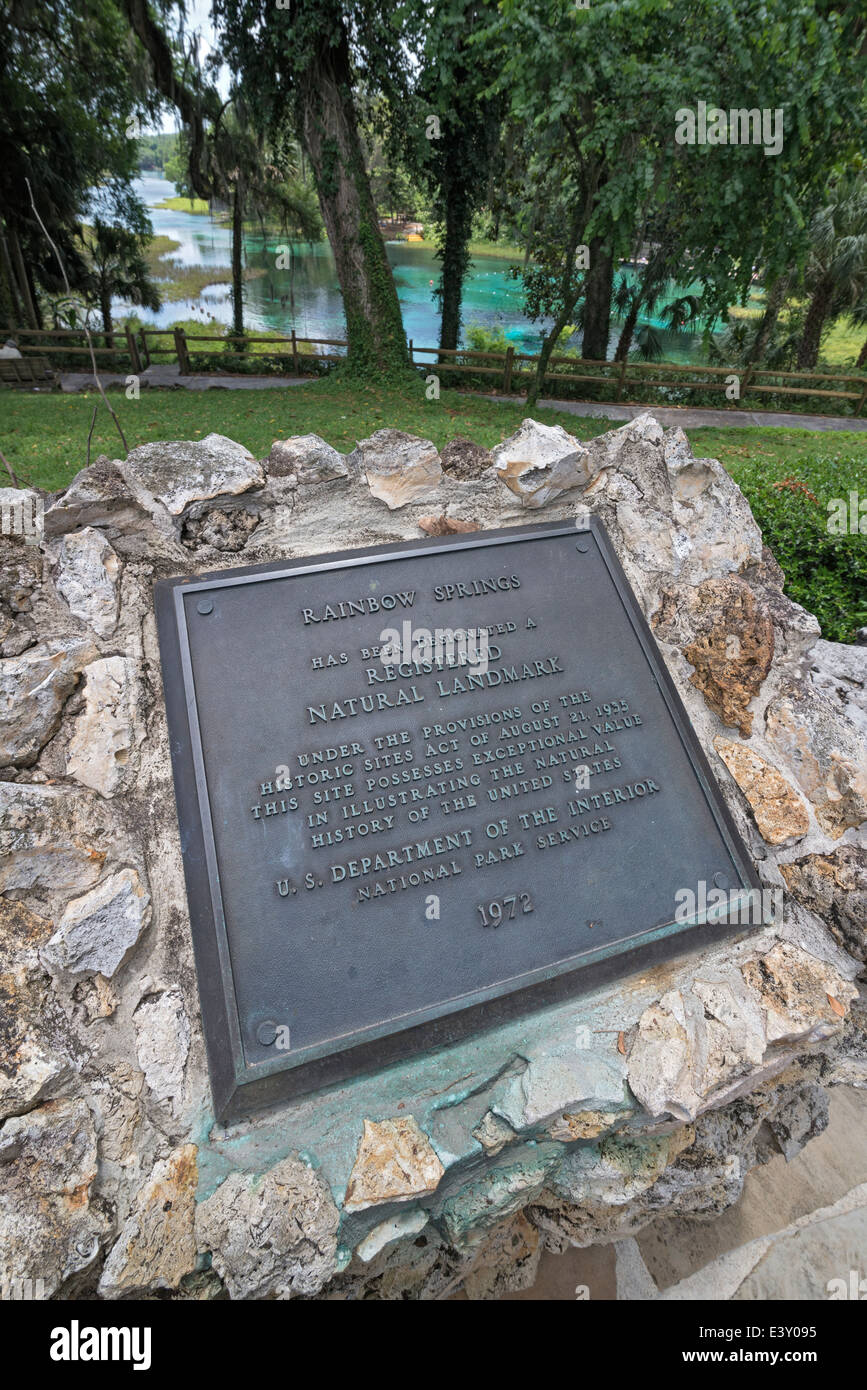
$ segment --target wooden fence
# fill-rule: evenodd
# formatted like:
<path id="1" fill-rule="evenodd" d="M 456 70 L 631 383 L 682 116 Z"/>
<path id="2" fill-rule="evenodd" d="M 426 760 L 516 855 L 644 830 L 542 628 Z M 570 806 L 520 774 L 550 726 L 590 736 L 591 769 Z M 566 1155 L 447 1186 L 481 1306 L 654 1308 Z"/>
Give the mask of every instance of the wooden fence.
<path id="1" fill-rule="evenodd" d="M 575 392 L 558 396 L 558 391 L 584 384 L 606 387 L 614 401 L 628 400 L 631 393 L 658 389 L 725 393 L 732 377 L 738 378 L 739 400 L 747 394 L 817 398 L 823 401 L 853 401 L 853 415 L 860 415 L 867 399 L 867 374 L 787 371 L 761 367 L 736 368 L 628 360 L 621 362 L 552 355 L 546 368 L 545 396 L 556 399 L 579 399 Z M 249 350 L 262 344 L 275 345 L 267 357 L 284 359 L 296 375 L 315 363 L 339 361 L 348 344 L 343 340 L 278 335 L 187 334 L 183 329 L 140 328 L 136 335 L 131 329 L 89 330 L 97 365 L 123 357 L 135 375 L 154 364 L 154 358 L 176 360 L 183 376 L 191 373 L 191 357 L 237 354 L 253 365 L 258 354 Z M 511 345 L 505 351 L 416 347 L 410 339 L 409 347 L 412 364 L 434 373 L 496 379 L 491 384 L 508 396 L 523 388 L 535 374 L 539 355 L 517 352 Z M 78 356 L 88 359 L 82 366 L 89 367 L 90 351 L 83 330 L 47 330 L 19 329 L 12 332 L 23 354 Z"/>

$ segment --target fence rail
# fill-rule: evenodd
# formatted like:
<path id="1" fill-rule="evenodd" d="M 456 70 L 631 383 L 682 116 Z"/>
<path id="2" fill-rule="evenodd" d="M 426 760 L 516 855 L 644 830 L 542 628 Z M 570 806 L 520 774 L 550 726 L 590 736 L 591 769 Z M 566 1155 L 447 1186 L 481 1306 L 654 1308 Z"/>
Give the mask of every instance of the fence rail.
<path id="1" fill-rule="evenodd" d="M 556 400 L 558 387 L 586 383 L 613 388 L 615 401 L 622 401 L 629 393 L 658 389 L 726 392 L 731 376 L 738 378 L 739 399 L 748 394 L 800 397 L 856 402 L 853 415 L 860 415 L 867 400 L 867 374 L 789 371 L 763 367 L 736 368 L 659 362 L 606 361 L 555 354 L 548 359 L 544 381 L 546 395 Z M 343 353 L 320 349 L 347 349 L 346 340 L 291 335 L 186 333 L 184 329 L 140 328 L 136 335 L 130 328 L 90 329 L 90 346 L 82 329 L 13 329 L 13 334 L 23 354 L 44 356 L 48 352 L 101 359 L 127 358 L 134 374 L 152 365 L 154 356 L 177 360 L 182 375 L 190 374 L 192 353 L 197 357 L 236 354 L 253 363 L 257 354 L 250 351 L 263 343 L 284 348 L 267 353 L 267 357 L 291 359 L 296 375 L 306 363 L 338 361 Z M 441 373 L 499 378 L 504 395 L 521 388 L 536 371 L 540 356 L 515 350 L 455 349 L 416 346 L 409 340 L 410 361 L 417 367 Z M 833 383 L 836 389 L 817 386 L 818 382 Z"/>

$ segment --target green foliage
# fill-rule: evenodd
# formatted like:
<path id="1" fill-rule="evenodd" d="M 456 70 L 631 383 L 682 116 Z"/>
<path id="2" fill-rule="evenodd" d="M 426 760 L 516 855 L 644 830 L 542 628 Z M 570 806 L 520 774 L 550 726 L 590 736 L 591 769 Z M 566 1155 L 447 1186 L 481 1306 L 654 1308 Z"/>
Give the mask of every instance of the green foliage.
<path id="1" fill-rule="evenodd" d="M 124 181 L 112 180 L 98 187 L 90 198 L 88 210 L 93 219 L 92 224 L 81 228 L 79 238 L 88 272 L 84 285 L 88 300 L 100 309 L 105 330 L 111 330 L 111 300 L 116 296 L 136 305 L 157 311 L 161 303 L 159 290 L 150 276 L 146 253 L 153 229 L 142 202 Z"/>
<path id="2" fill-rule="evenodd" d="M 85 287 L 92 269 L 76 240 L 90 190 L 108 176 L 118 183 L 128 183 L 137 167 L 136 117 L 156 113 L 147 95 L 141 54 L 129 44 L 127 21 L 114 0 L 20 0 L 16 4 L 0 6 L 0 215 L 7 243 L 18 246 L 36 291 L 59 293 L 65 289 L 57 260 L 30 207 L 29 181 L 38 211 L 58 247 L 73 291 Z M 0 273 L 0 312 L 15 311 L 15 297 L 22 299 L 22 285 L 10 287 L 4 272 Z"/>
<path id="3" fill-rule="evenodd" d="M 470 323 L 466 326 L 465 333 L 468 346 L 472 349 L 478 351 L 505 352 L 511 344 L 502 326 L 490 329 L 480 324 Z"/>
<path id="4" fill-rule="evenodd" d="M 168 168 L 175 168 L 179 155 L 180 136 L 175 133 L 149 133 L 138 136 L 137 151 L 139 168 L 143 171 L 157 171 L 173 182 L 177 182 Z"/>
<path id="5" fill-rule="evenodd" d="M 723 315 L 733 300 L 748 296 L 754 263 L 763 263 L 771 275 L 804 261 L 808 248 L 807 225 L 834 162 L 847 160 L 863 140 L 865 56 L 856 6 L 818 7 L 813 0 L 627 0 L 580 9 L 570 0 L 502 0 L 497 16 L 479 42 L 498 59 L 498 85 L 507 96 L 510 155 L 505 178 L 519 239 L 528 252 L 523 273 L 526 309 L 555 337 L 587 291 L 587 274 L 575 252 L 579 245 L 595 246 L 613 258 L 632 255 L 645 239 L 657 248 L 645 274 L 647 295 L 685 263 L 700 283 L 704 315 Z M 699 100 L 732 108 L 782 110 L 785 139 L 781 152 L 769 157 L 761 145 L 691 146 L 675 142 L 676 112 L 696 107 Z M 604 295 L 594 299 L 593 315 L 607 311 Z"/>
<path id="6" fill-rule="evenodd" d="M 769 465 L 761 458 L 741 463 L 730 469 L 749 499 L 756 520 L 786 577 L 786 594 L 815 614 L 828 641 L 853 642 L 857 628 L 867 624 L 867 534 L 835 534 L 828 529 L 830 500 L 838 497 L 848 502 L 850 491 L 867 498 L 867 461 L 864 456 L 847 455 L 832 457 L 805 454 L 783 464 Z"/>

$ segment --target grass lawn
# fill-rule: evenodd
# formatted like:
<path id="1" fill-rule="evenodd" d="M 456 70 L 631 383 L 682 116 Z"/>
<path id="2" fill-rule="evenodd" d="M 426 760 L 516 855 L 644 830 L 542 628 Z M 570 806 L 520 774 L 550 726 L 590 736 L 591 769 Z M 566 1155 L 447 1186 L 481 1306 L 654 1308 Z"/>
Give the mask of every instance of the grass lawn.
<path id="1" fill-rule="evenodd" d="M 687 430 L 695 455 L 718 458 L 744 490 L 769 543 L 788 576 L 787 591 L 819 616 L 826 637 L 852 641 L 856 627 L 867 624 L 867 535 L 835 536 L 827 534 L 827 500 L 854 492 L 867 499 L 867 432 L 818 432 L 796 429 L 722 427 Z M 464 435 L 490 448 L 516 430 L 527 408 L 445 391 L 437 402 L 425 399 L 424 387 L 350 386 L 328 377 L 306 385 L 274 390 L 190 392 L 146 389 L 137 402 L 116 391 L 110 397 L 131 447 L 153 440 L 201 438 L 212 431 L 227 435 L 263 458 L 276 438 L 316 432 L 343 453 L 376 430 L 390 425 L 433 440 L 439 448 L 456 435 Z M 53 491 L 64 487 L 85 463 L 87 436 L 97 395 L 30 394 L 6 390 L 0 394 L 0 448 L 22 480 Z M 579 439 L 588 439 L 620 424 L 541 408 L 536 415 L 546 423 L 559 423 Z M 121 446 L 113 424 L 100 403 L 93 436 L 92 455 L 118 456 Z"/>
<path id="2" fill-rule="evenodd" d="M 180 196 L 168 197 L 153 206 L 159 209 L 202 215 L 210 214 L 211 209 L 207 200 L 196 198 L 192 199 Z"/>
<path id="3" fill-rule="evenodd" d="M 505 241 L 496 242 L 490 241 L 470 241 L 468 248 L 471 259 L 476 259 L 488 257 L 495 257 L 517 261 L 523 261 L 525 252 L 516 244 Z M 438 244 L 434 238 L 422 238 L 417 242 L 411 244 L 423 246 L 431 252 L 435 252 L 438 248 Z"/>

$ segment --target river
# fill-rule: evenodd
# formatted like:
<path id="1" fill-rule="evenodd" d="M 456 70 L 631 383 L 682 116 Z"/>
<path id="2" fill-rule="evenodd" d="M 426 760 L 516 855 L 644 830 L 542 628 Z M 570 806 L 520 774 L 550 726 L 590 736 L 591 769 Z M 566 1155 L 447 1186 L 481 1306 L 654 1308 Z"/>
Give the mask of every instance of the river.
<path id="1" fill-rule="evenodd" d="M 502 330 L 518 350 L 538 352 L 543 325 L 532 323 L 523 312 L 521 283 L 508 273 L 515 262 L 507 258 L 485 255 L 475 258 L 464 286 L 462 344 L 466 344 L 465 329 L 473 325 Z M 174 184 L 148 172 L 134 183 L 148 209 L 155 235 L 170 237 L 180 245 L 170 256 L 184 264 L 229 268 L 231 257 L 231 232 L 228 223 L 207 215 L 179 212 L 155 206 L 175 194 Z M 314 245 L 297 244 L 293 249 L 294 328 L 300 338 L 345 338 L 345 324 L 334 259 L 329 244 L 324 240 Z M 293 327 L 289 269 L 275 270 L 278 248 L 286 242 L 276 230 L 265 236 L 249 225 L 244 236 L 245 264 L 265 273 L 245 281 L 245 323 L 251 331 L 289 333 Z M 406 333 L 416 346 L 432 347 L 438 342 L 439 315 L 433 293 L 440 265 L 430 248 L 404 242 L 386 242 L 386 250 L 394 276 Z M 178 319 L 231 323 L 231 296 L 228 284 L 207 285 L 197 300 L 166 300 L 159 311 L 133 310 L 142 321 L 163 327 Z M 664 343 L 666 360 L 694 361 L 700 341 L 699 335 L 674 335 L 661 329 L 660 322 L 650 319 Z M 619 336 L 619 323 L 613 321 L 609 352 L 612 356 Z M 119 318 L 131 309 L 119 300 L 112 307 Z"/>

